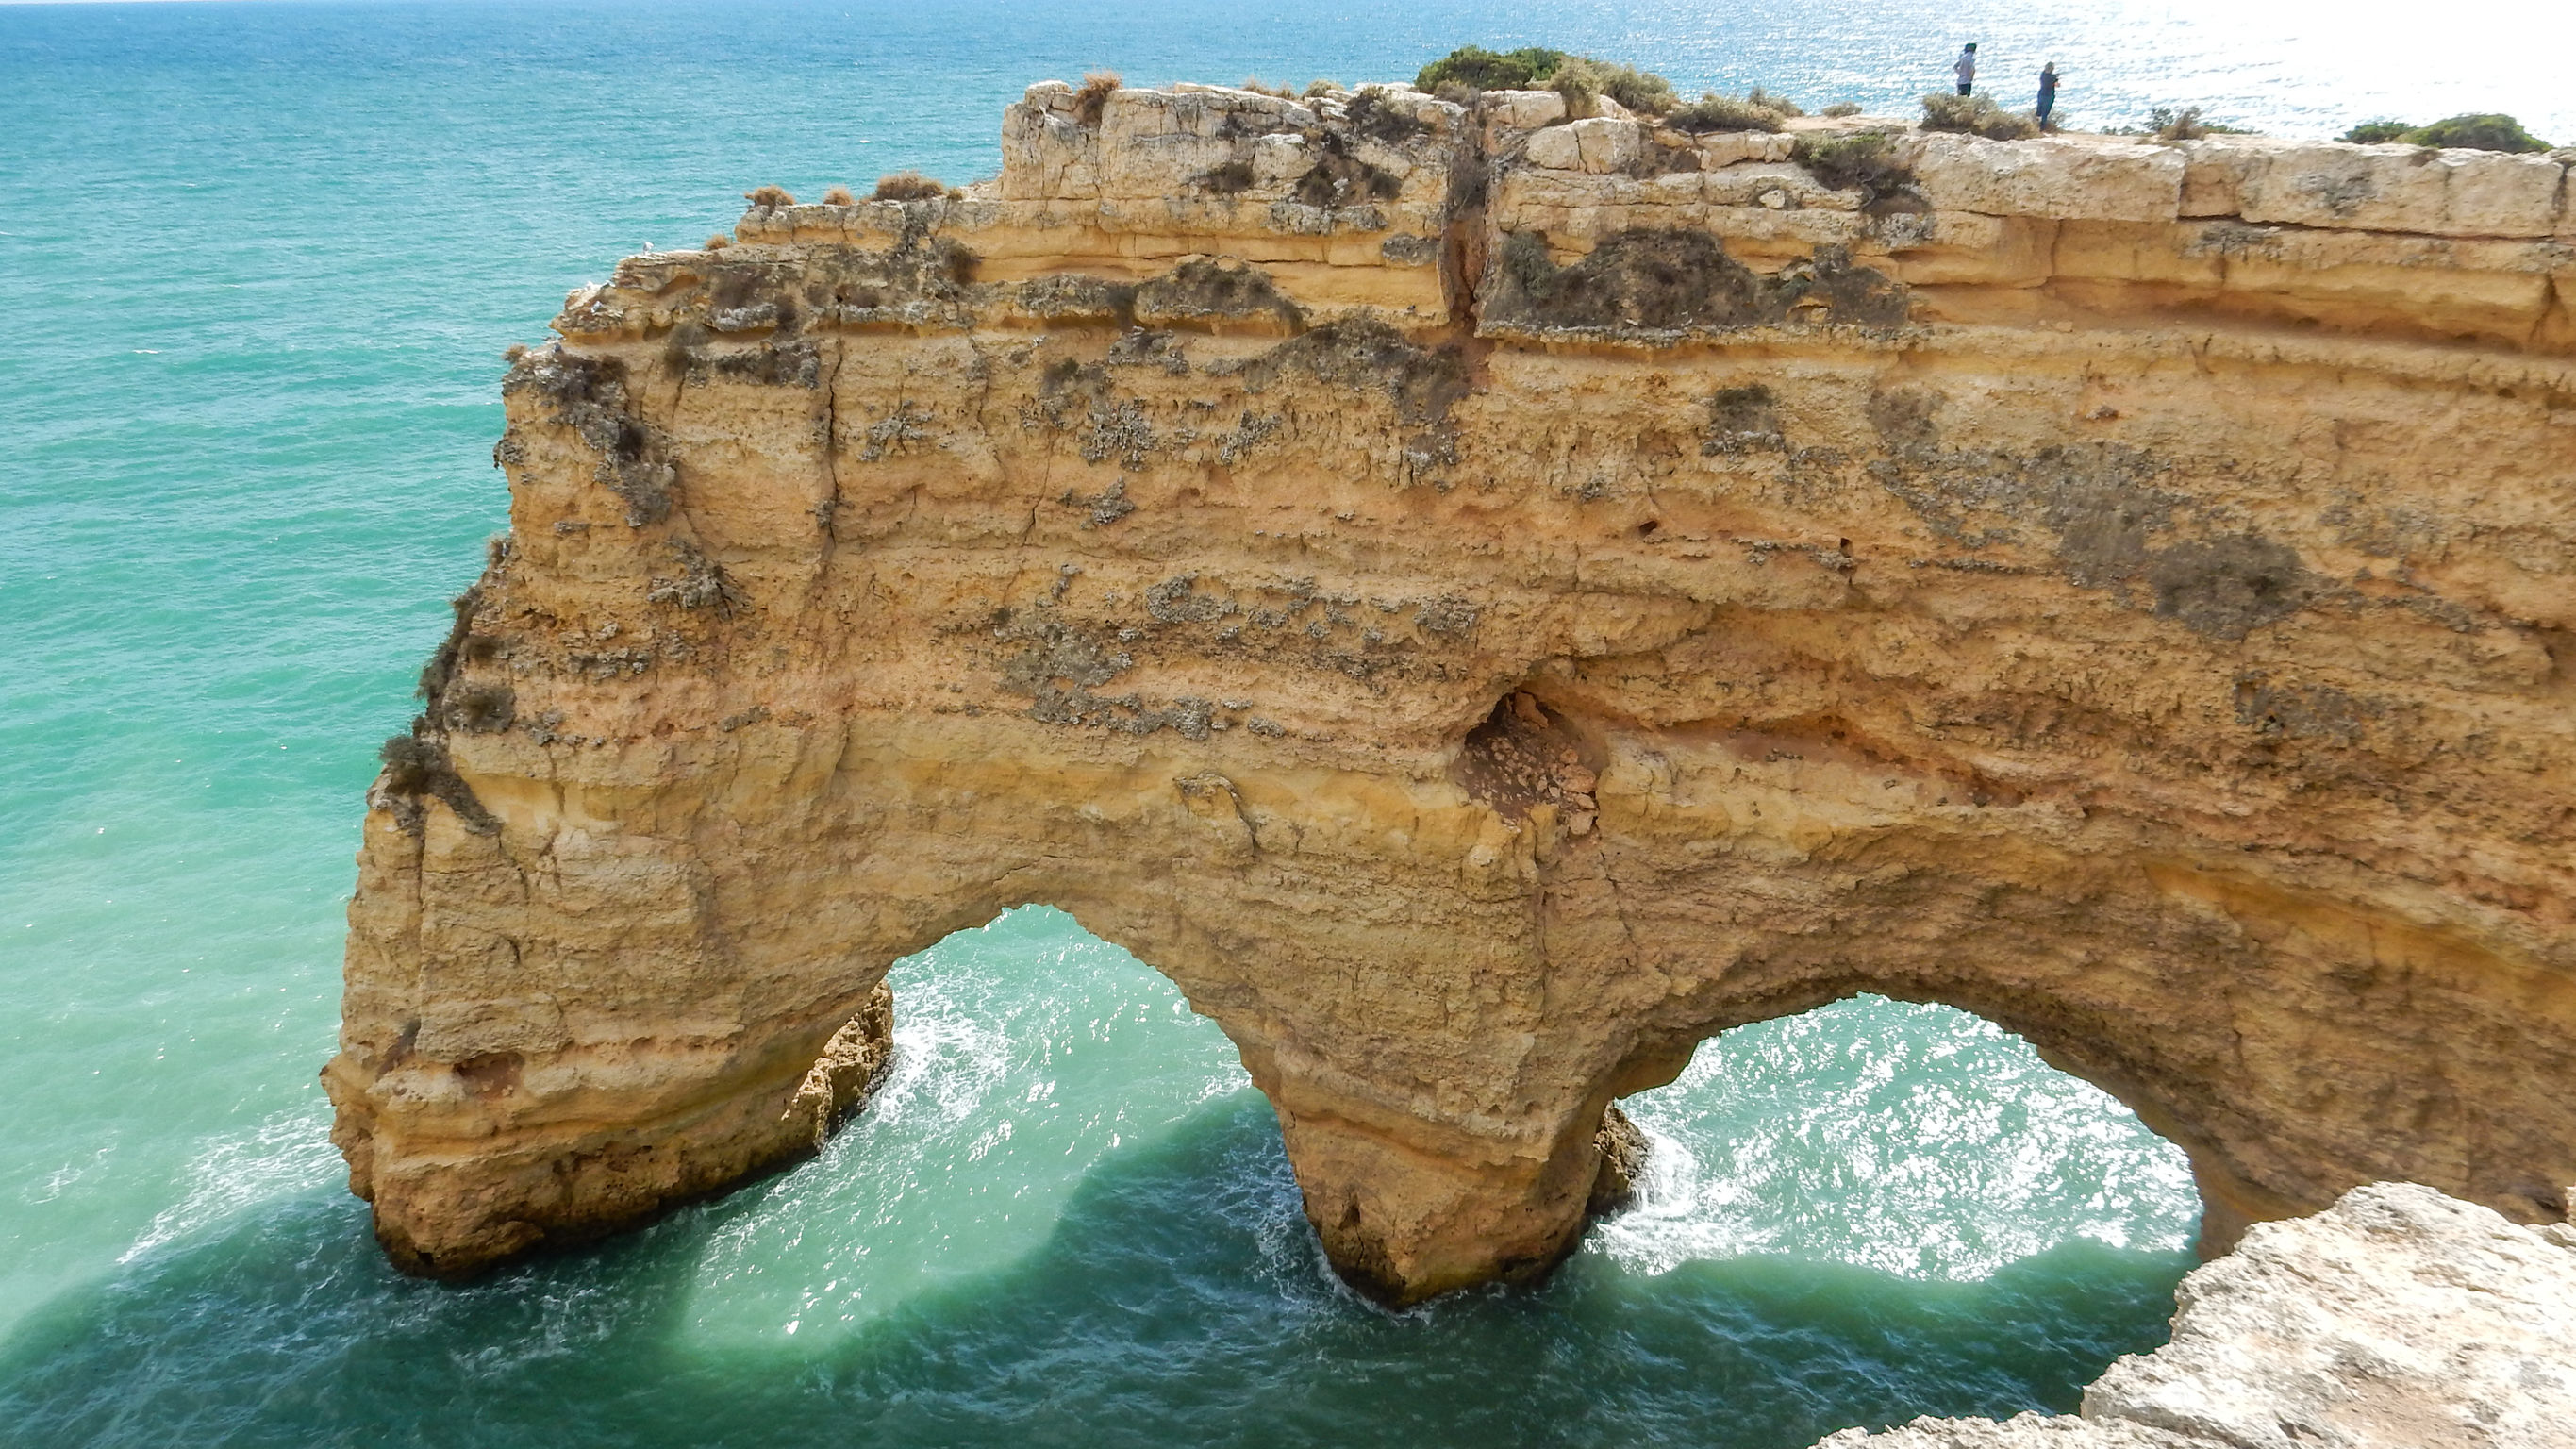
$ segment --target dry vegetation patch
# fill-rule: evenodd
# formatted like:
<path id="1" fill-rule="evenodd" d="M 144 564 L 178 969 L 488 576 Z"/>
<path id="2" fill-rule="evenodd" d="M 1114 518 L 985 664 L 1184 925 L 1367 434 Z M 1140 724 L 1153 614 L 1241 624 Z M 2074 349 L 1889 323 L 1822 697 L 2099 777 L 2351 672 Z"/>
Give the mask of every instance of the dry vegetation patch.
<path id="1" fill-rule="evenodd" d="M 1985 94 L 1963 96 L 1936 92 L 1922 97 L 1924 117 L 1919 127 L 1924 130 L 1971 134 L 1994 140 L 2028 139 L 2040 134 L 2039 124 L 2033 116 L 2004 110 Z"/>
<path id="2" fill-rule="evenodd" d="M 1123 86 L 1123 79 L 1116 72 L 1097 71 L 1086 74 L 1083 84 L 1074 92 L 1073 103 L 1075 115 L 1084 125 L 1096 127 L 1100 124 L 1108 98 Z"/>
<path id="3" fill-rule="evenodd" d="M 948 193 L 948 188 L 938 180 L 907 170 L 882 177 L 875 185 L 871 200 L 907 202 L 940 198 Z"/>

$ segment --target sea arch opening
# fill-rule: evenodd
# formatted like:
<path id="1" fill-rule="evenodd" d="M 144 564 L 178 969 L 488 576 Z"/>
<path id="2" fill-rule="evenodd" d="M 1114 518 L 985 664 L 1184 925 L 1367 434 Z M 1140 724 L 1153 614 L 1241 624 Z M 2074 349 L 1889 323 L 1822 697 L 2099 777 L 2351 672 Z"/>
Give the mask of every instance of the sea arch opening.
<path id="1" fill-rule="evenodd" d="M 892 1006 L 892 1050 L 805 1163 L 736 1194 L 717 1209 L 726 1221 L 707 1237 L 694 1280 L 690 1320 L 704 1336 L 737 1343 L 825 1344 L 925 1295 L 996 1277 L 1043 1253 L 1094 1171 L 1128 1153 L 1225 1151 L 1247 1160 L 1196 1176 L 1210 1182 L 1240 1180 L 1245 1197 L 1279 1197 L 1285 1178 L 1274 1117 L 1220 1026 L 1196 1013 L 1168 975 L 1050 904 L 1016 905 L 893 963 L 883 984 Z M 1245 1125 L 1268 1136 L 1268 1154 L 1244 1152 Z"/>
<path id="2" fill-rule="evenodd" d="M 2007 1418 L 2025 1411 L 2073 1413 L 2085 1387 L 2122 1355 L 2151 1352 L 2168 1341 L 2176 1285 L 2192 1266 L 2201 1206 L 2189 1156 L 2110 1092 L 2046 1059 L 2036 1044 L 1986 1016 L 1952 1006 L 1862 993 L 1709 1033 L 1672 1080 L 1615 1102 L 1649 1145 L 1635 1200 L 1591 1226 L 1567 1273 L 1576 1289 L 1615 1299 L 1641 1335 L 1666 1339 L 1670 1356 L 1761 1397 L 1763 1409 L 1795 1424 L 1779 1441 L 1900 1424 L 1919 1415 Z"/>
<path id="3" fill-rule="evenodd" d="M 1627 1096 L 1617 1104 L 1650 1143 L 1633 1202 L 1594 1233 L 1592 1247 L 1639 1271 L 1660 1272 L 1694 1259 L 1764 1253 L 1835 1261 L 1914 1279 L 1973 1280 L 2082 1239 L 2116 1250 L 2174 1257 L 2176 1276 L 2200 1232 L 2202 1209 L 2188 1156 L 2112 1093 L 2048 1062 L 2030 1041 L 1983 1016 L 1951 1006 L 1859 994 L 1807 1010 L 1730 1028 L 1703 1038 L 1672 1082 Z"/>
<path id="4" fill-rule="evenodd" d="M 1100 1382 L 1133 1385 L 1189 1367 L 1249 1402 L 1287 1406 L 1358 1436 L 1394 1409 L 1465 1435 L 1541 1361 L 1584 1361 L 1636 1380 L 1622 1424 L 1729 1423 L 1715 1443 L 1801 1443 L 1842 1426 L 1938 1415 L 2062 1408 L 2112 1357 L 2161 1343 L 2171 1284 L 2188 1264 L 2189 1166 L 2123 1108 L 1990 1021 L 1950 1008 L 1861 996 L 1708 1036 L 1675 1082 L 1622 1100 L 1653 1141 L 1642 1201 L 1594 1225 L 1569 1270 L 1543 1295 L 1455 1294 L 1390 1321 L 1332 1286 L 1289 1175 L 1272 1112 L 1213 1020 L 1199 1020 L 1163 972 L 1053 908 L 1030 905 L 957 932 L 896 964 L 897 1061 L 816 1161 L 716 1204 L 686 1318 L 701 1347 L 751 1347 L 826 1364 L 858 1361 L 936 1405 L 1053 1402 L 1062 1382 L 1030 1369 L 1077 1341 Z M 2106 1138 L 2128 1155 L 2091 1174 L 2131 1206 L 2160 1187 L 2171 1211 L 2121 1243 L 2098 1211 L 2070 1231 L 2015 1239 L 1994 1227 L 2017 1207 L 2089 1196 L 1979 1189 L 2029 1186 L 2029 1164 L 2052 1155 L 2099 1157 Z M 1844 1206 L 1845 1251 L 1817 1251 L 1830 1216 L 1748 1224 L 1766 1188 Z M 951 1351 L 1010 1369 L 968 1388 L 937 1371 Z M 1934 1260 L 1890 1252 L 1892 1242 L 1929 1222 Z M 1894 1119 L 1864 1153 L 1849 1138 L 1873 1117 Z M 1197 1431 L 1181 1408 L 1156 1407 L 1175 1438 Z M 1317 1384 L 1318 1355 L 1344 1367 Z M 1444 1366 L 1427 1396 L 1418 1368 Z"/>

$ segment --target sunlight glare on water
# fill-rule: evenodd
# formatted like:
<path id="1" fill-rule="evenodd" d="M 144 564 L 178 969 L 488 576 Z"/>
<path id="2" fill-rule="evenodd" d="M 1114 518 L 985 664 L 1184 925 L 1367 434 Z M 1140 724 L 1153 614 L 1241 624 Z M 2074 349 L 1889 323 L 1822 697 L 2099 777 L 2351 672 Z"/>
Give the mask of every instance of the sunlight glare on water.
<path id="1" fill-rule="evenodd" d="M 1976 1279 L 2077 1235 L 2117 1247 L 2172 1254 L 2188 1247 L 2196 1227 L 2196 1195 L 2186 1158 L 2101 1090 L 2048 1068 L 2028 1046 L 1992 1024 L 1947 1008 L 1862 998 L 1789 1019 L 1736 1029 L 1704 1045 L 1676 1083 L 1622 1103 L 1655 1147 L 1640 1207 L 1597 1230 L 1595 1244 L 1628 1268 L 1661 1273 L 1687 1260 L 1757 1252 L 1828 1258 L 1907 1277 Z"/>

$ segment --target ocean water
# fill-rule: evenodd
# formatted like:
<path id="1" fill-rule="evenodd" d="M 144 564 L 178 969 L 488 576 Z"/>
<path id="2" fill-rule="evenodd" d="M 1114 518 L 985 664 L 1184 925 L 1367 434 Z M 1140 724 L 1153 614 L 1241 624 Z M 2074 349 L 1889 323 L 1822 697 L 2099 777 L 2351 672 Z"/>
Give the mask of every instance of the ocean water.
<path id="1" fill-rule="evenodd" d="M 538 339 L 562 295 L 644 244 L 683 245 L 730 224 L 749 185 L 854 183 L 910 166 L 960 181 L 995 169 L 998 107 L 1029 80 L 1111 65 L 1135 81 L 1400 77 L 1456 43 L 1555 43 L 1654 66 L 1677 80 L 1895 107 L 1941 82 L 1958 39 L 1981 38 L 1996 82 L 2056 58 L 2076 119 L 2111 124 L 2172 103 L 2285 133 L 2326 134 L 2364 118 L 2507 109 L 2555 140 L 2576 139 L 2567 6 L 2490 4 L 2471 28 L 2348 3 L 2111 3 L 1343 4 L 460 2 L 0 6 L 0 637 L 0 1444 L 1669 1444 L 1792 1447 L 1846 1424 L 2066 1406 L 2111 1357 L 2158 1343 L 2198 1211 L 2180 1157 L 2099 1092 L 2050 1072 L 2018 1041 L 1957 1012 L 1863 999 L 1713 1040 L 1680 1082 L 1629 1103 L 1658 1144 L 1650 1192 L 1539 1290 L 1473 1293 L 1401 1316 L 1354 1303 L 1316 1259 L 1268 1112 L 1218 1034 L 1147 967 L 1040 907 L 961 934 L 898 968 L 900 1064 L 879 1102 L 816 1161 L 618 1241 L 449 1289 L 394 1276 L 341 1187 L 314 1073 L 333 1044 L 343 909 L 373 744 L 409 719 L 411 680 L 506 508 L 489 461 L 503 345 Z"/>

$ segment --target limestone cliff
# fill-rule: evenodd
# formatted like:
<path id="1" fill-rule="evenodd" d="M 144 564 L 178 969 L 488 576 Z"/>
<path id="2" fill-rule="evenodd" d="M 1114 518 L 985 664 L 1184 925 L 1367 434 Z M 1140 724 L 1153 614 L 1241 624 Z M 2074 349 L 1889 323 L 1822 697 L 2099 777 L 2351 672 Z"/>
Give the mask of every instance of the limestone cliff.
<path id="1" fill-rule="evenodd" d="M 1922 1419 L 1876 1436 L 1851 1430 L 1825 1439 L 1816 1449 L 2559 1449 L 2576 1439 L 2576 1228 L 2524 1228 L 2415 1184 L 2360 1187 L 2315 1218 L 2258 1227 L 2235 1253 L 2185 1278 L 2171 1343 L 2150 1355 L 2123 1358 L 2085 1392 L 2081 1417 L 2025 1414 L 2008 1421 Z"/>
<path id="2" fill-rule="evenodd" d="M 620 1226 L 802 1151 L 862 1093 L 887 1017 L 869 1004 L 890 962 L 1020 902 L 1052 902 L 1167 973 L 1233 1040 L 1276 1109 L 1312 1222 L 1344 1275 L 1390 1301 L 1545 1269 L 1580 1231 L 1616 1097 L 1670 1080 L 1710 1033 L 1868 990 L 1981 1012 L 2121 1098 L 2192 1156 L 2214 1245 L 2383 1177 L 2425 1182 L 2529 1223 L 2563 1217 L 2576 1161 L 2576 219 L 2563 158 L 2227 139 L 1992 142 L 1840 124 L 1695 138 L 1513 92 L 1465 110 L 1397 87 L 1300 103 L 1212 87 L 1083 97 L 1048 83 L 1007 111 L 1001 177 L 940 200 L 753 207 L 725 249 L 640 255 L 579 294 L 504 384 L 512 525 L 423 681 L 429 708 L 374 788 L 350 938 L 335 1135 L 398 1263 L 439 1274 Z"/>

